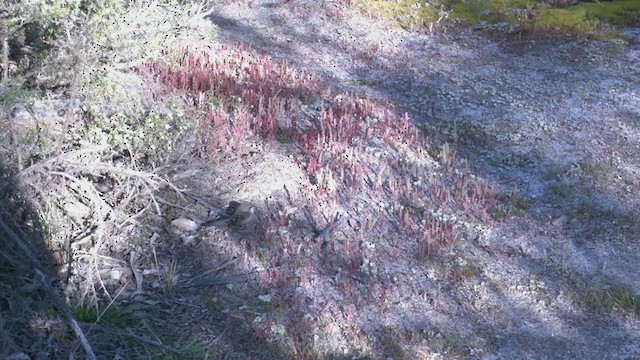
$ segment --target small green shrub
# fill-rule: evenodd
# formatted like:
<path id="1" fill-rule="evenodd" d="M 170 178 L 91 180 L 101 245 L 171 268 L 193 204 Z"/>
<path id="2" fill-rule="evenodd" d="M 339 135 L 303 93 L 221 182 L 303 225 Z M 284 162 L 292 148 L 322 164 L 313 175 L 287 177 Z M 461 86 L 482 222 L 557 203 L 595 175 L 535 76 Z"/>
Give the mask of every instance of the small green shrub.
<path id="1" fill-rule="evenodd" d="M 637 315 L 640 315 L 640 297 L 637 295 L 630 289 L 623 286 L 614 287 L 606 292 L 605 305 L 610 306 L 613 308 L 628 310 L 632 312 Z"/>
<path id="2" fill-rule="evenodd" d="M 574 192 L 574 188 L 571 186 L 565 184 L 559 183 L 552 183 L 554 184 L 550 184 L 547 188 L 550 193 L 559 197 L 564 198 L 569 198 L 572 194 Z"/>
<path id="3" fill-rule="evenodd" d="M 279 142 L 283 144 L 291 144 L 292 142 L 291 135 L 286 133 L 279 133 L 277 136 L 278 143 Z"/>
<path id="4" fill-rule="evenodd" d="M 126 151 L 137 158 L 143 157 L 155 163 L 161 162 L 163 157 L 172 149 L 174 143 L 173 139 L 186 124 L 181 122 L 178 129 L 172 128 L 172 124 L 176 122 L 176 115 L 172 113 L 162 114 L 155 109 L 144 117 L 139 118 L 122 114 L 116 114 L 109 117 L 103 116 L 94 119 L 90 126 L 85 128 L 83 125 L 79 125 L 78 139 L 84 142 L 103 145 L 108 145 L 118 152 Z"/>
<path id="5" fill-rule="evenodd" d="M 489 214 L 495 219 L 499 221 L 502 221 L 506 219 L 509 214 L 507 210 L 500 206 L 495 206 L 489 210 Z"/>
<path id="6" fill-rule="evenodd" d="M 505 219 L 509 216 L 522 216 L 526 210 L 530 208 L 531 205 L 529 201 L 518 194 L 517 188 L 506 194 L 497 195 L 500 203 L 490 209 L 489 214 L 493 216 L 497 220 L 501 221 Z"/>
<path id="7" fill-rule="evenodd" d="M 114 325 L 120 327 L 125 325 L 134 319 L 129 315 L 112 306 L 102 310 L 97 309 L 95 306 L 84 304 L 73 309 L 74 315 L 78 321 L 89 323 L 97 323 Z"/>

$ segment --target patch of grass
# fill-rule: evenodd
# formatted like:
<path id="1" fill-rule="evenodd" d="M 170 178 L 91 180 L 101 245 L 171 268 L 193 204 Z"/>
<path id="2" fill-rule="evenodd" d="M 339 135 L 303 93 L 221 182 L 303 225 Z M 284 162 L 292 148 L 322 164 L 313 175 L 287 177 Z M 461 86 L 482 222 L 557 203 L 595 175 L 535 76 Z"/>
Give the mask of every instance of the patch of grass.
<path id="1" fill-rule="evenodd" d="M 556 168 L 552 168 L 554 169 L 550 169 L 544 173 L 543 178 L 543 180 L 547 181 L 558 180 L 561 178 L 562 171 Z"/>
<path id="2" fill-rule="evenodd" d="M 457 241 L 457 237 L 454 231 L 454 223 L 450 221 L 441 221 L 433 217 L 425 219 L 425 224 L 426 223 L 421 232 L 419 241 L 420 241 L 418 252 L 419 258 L 426 259 L 432 256 L 437 251 L 446 246 L 450 247 L 455 245 Z"/>
<path id="3" fill-rule="evenodd" d="M 515 166 L 521 168 L 525 168 L 530 166 L 534 166 L 540 162 L 541 157 L 542 157 L 538 151 L 535 150 L 529 153 L 510 153 L 506 154 L 501 160 L 501 164 L 507 166 Z"/>
<path id="4" fill-rule="evenodd" d="M 632 38 L 622 35 L 610 39 L 606 39 L 607 41 L 607 54 L 613 57 L 618 56 L 624 53 L 628 46 Z"/>
<path id="5" fill-rule="evenodd" d="M 477 266 L 470 262 L 466 262 L 468 263 L 460 267 L 460 272 L 464 279 L 473 279 L 477 277 L 480 272 L 481 274 L 481 269 Z"/>
<path id="6" fill-rule="evenodd" d="M 468 357 L 468 349 L 478 347 L 478 341 L 479 339 L 474 336 L 466 336 L 458 332 L 441 330 L 443 329 L 434 328 L 430 330 L 425 334 L 425 338 L 423 341 L 434 351 L 441 353 L 445 353 L 449 354 L 451 358 L 464 358 Z"/>
<path id="7" fill-rule="evenodd" d="M 507 194 L 498 195 L 498 200 L 502 203 L 495 206 L 489 210 L 489 214 L 493 216 L 497 220 L 503 220 L 510 216 L 522 216 L 526 210 L 530 208 L 531 205 L 528 200 L 518 194 L 518 190 L 516 188 Z"/>
<path id="8" fill-rule="evenodd" d="M 292 142 L 291 135 L 289 134 L 283 133 L 279 133 L 277 136 L 277 141 L 283 144 L 291 144 Z"/>
<path id="9" fill-rule="evenodd" d="M 177 261 L 173 260 L 169 268 L 163 277 L 163 290 L 166 295 L 171 294 L 174 290 L 177 279 Z"/>
<path id="10" fill-rule="evenodd" d="M 634 293 L 633 290 L 624 286 L 616 286 L 604 292 L 606 293 L 603 300 L 604 305 L 613 309 L 618 309 L 627 310 L 632 312 L 637 315 L 640 315 L 640 296 Z"/>
<path id="11" fill-rule="evenodd" d="M 503 207 L 501 206 L 495 206 L 489 210 L 489 214 L 495 219 L 499 221 L 503 221 L 504 220 L 508 217 L 509 213 L 510 212 Z"/>
<path id="12" fill-rule="evenodd" d="M 574 193 L 575 189 L 573 186 L 562 183 L 552 183 L 554 184 L 550 184 L 547 188 L 548 192 L 554 195 L 564 199 L 568 198 Z"/>
<path id="13" fill-rule="evenodd" d="M 580 13 L 584 12 L 584 18 L 588 20 L 601 21 L 613 26 L 621 28 L 624 27 L 638 26 L 640 23 L 640 2 L 631 0 L 625 1 L 593 2 L 582 2 L 574 6 L 565 9 Z"/>
<path id="14" fill-rule="evenodd" d="M 530 207 L 530 203 L 525 199 L 524 198 L 517 195 L 512 195 L 511 200 L 515 208 L 519 211 L 523 211 L 529 208 Z"/>
<path id="15" fill-rule="evenodd" d="M 581 163 L 580 165 L 585 175 L 594 179 L 598 184 L 606 183 L 611 177 L 613 170 L 611 166 L 601 163 L 587 162 L 585 163 Z"/>
<path id="16" fill-rule="evenodd" d="M 216 296 L 207 295 L 202 295 L 201 300 L 206 304 L 207 308 L 213 312 L 217 313 L 221 310 L 223 306 L 220 298 Z"/>
<path id="17" fill-rule="evenodd" d="M 483 21 L 489 22 L 494 18 L 490 15 L 495 11 L 495 8 L 490 1 L 482 0 L 472 0 L 467 2 L 459 2 L 453 6 L 450 16 L 453 19 L 459 20 L 468 25 L 473 25 L 478 24 Z"/>
<path id="18" fill-rule="evenodd" d="M 600 32 L 605 24 L 618 28 L 636 26 L 640 23 L 640 2 L 632 0 L 597 2 L 580 2 L 571 6 L 564 6 L 564 2 L 558 1 L 556 8 L 547 4 L 521 0 L 474 0 L 456 2 L 452 7 L 450 18 L 457 19 L 469 25 L 476 25 L 483 22 L 493 24 L 504 22 L 514 25 L 526 25 L 522 18 L 522 10 L 535 11 L 535 19 L 529 25 L 535 24 L 535 29 L 551 29 L 574 33 Z"/>
<path id="19" fill-rule="evenodd" d="M 455 128 L 455 137 L 459 140 L 461 144 L 466 144 L 484 147 L 490 147 L 497 144 L 497 139 L 495 135 L 490 132 L 480 124 L 476 124 L 468 122 L 459 122 Z"/>
<path id="20" fill-rule="evenodd" d="M 11 86 L 13 84 L 9 84 L 9 87 L 4 91 L 0 92 L 0 105 L 4 107 L 6 112 L 10 109 L 12 105 L 17 104 L 24 104 L 28 110 L 32 110 L 33 99 L 36 95 L 36 91 L 24 88 L 23 87 Z"/>
<path id="21" fill-rule="evenodd" d="M 586 305 L 606 311 L 616 311 L 629 312 L 636 315 L 640 315 L 640 296 L 634 292 L 632 288 L 623 284 L 612 284 L 606 279 L 598 279 L 595 284 L 588 286 L 583 292 L 583 296 L 582 300 Z"/>
<path id="22" fill-rule="evenodd" d="M 521 215 L 523 211 L 527 210 L 531 206 L 528 200 L 521 196 L 519 194 L 517 189 L 514 189 L 506 198 L 513 208 L 514 215 Z"/>
<path id="23" fill-rule="evenodd" d="M 593 199 L 589 201 L 585 200 L 580 202 L 574 211 L 571 212 L 571 217 L 575 218 L 582 221 L 588 221 L 597 218 L 603 219 L 606 215 L 611 216 L 607 212 L 602 209 L 597 205 Z"/>
<path id="24" fill-rule="evenodd" d="M 440 8 L 431 4 L 424 0 L 419 0 L 415 1 L 409 0 L 390 1 L 386 0 L 357 0 L 353 2 L 355 6 L 361 9 L 370 16 L 395 20 L 399 26 L 414 30 L 425 27 L 432 23 L 437 22 L 443 15 Z"/>
<path id="25" fill-rule="evenodd" d="M 598 24 L 596 19 L 588 17 L 588 12 L 584 7 L 584 3 L 581 4 L 562 9 L 541 9 L 538 24 L 541 26 L 553 29 L 558 29 L 566 31 L 583 33 L 595 29 Z"/>
<path id="26" fill-rule="evenodd" d="M 444 142 L 446 143 L 443 143 L 439 154 L 438 153 L 438 157 L 444 166 L 449 168 L 454 166 L 456 161 L 456 150 L 451 148 L 450 144 L 448 142 Z"/>
<path id="27" fill-rule="evenodd" d="M 89 323 L 108 324 L 120 327 L 122 327 L 134 320 L 133 319 L 130 314 L 125 313 L 113 306 L 109 306 L 103 310 L 101 310 L 95 306 L 87 304 L 84 304 L 73 308 L 74 315 L 78 321 Z"/>
<path id="28" fill-rule="evenodd" d="M 186 337 L 170 338 L 160 338 L 148 325 L 147 327 L 152 337 L 135 335 L 131 331 L 127 340 L 129 347 L 133 349 L 144 349 L 144 356 L 141 352 L 138 358 L 148 358 L 166 360 L 187 360 L 206 359 L 210 355 L 207 347 L 198 340 Z"/>

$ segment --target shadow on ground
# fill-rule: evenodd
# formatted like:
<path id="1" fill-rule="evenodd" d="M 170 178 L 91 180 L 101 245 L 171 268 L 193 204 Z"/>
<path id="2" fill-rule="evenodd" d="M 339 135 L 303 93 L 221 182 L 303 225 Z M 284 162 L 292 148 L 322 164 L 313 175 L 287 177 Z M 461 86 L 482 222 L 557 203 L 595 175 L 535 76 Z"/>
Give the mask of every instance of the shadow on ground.
<path id="1" fill-rule="evenodd" d="M 298 50 L 302 47 L 322 47 L 337 58 L 350 58 L 351 54 L 342 53 L 340 47 L 314 34 L 327 33 L 310 23 L 301 28 L 293 22 L 275 19 L 272 11 L 263 11 L 252 21 L 263 25 L 262 29 L 254 28 L 251 24 L 216 13 L 209 18 L 220 27 L 222 41 L 245 43 L 278 59 L 285 59 L 296 66 L 318 74 L 346 73 L 354 79 L 364 79 L 355 90 L 391 101 L 400 111 L 408 111 L 437 142 L 452 141 L 452 132 L 456 137 L 456 148 L 468 161 L 471 169 L 497 183 L 504 192 L 533 183 L 542 185 L 542 195 L 531 198 L 524 194 L 528 205 L 524 215 L 511 217 L 496 225 L 502 235 L 503 244 L 494 243 L 495 249 L 483 249 L 482 263 L 495 254 L 494 262 L 504 262 L 503 269 L 529 275 L 540 286 L 547 286 L 545 290 L 531 289 L 532 298 L 523 298 L 504 291 L 496 291 L 497 301 L 480 310 L 464 304 L 470 301 L 452 288 L 449 301 L 461 304 L 459 311 L 447 317 L 451 325 L 444 333 L 458 333 L 459 341 L 451 347 L 460 350 L 460 357 L 473 352 L 474 338 L 506 358 L 594 358 L 639 353 L 629 342 L 637 336 L 629 331 L 606 298 L 614 287 L 628 289 L 637 300 L 639 288 L 630 281 L 639 275 L 627 267 L 633 265 L 634 257 L 627 251 L 637 251 L 638 209 L 579 179 L 568 185 L 559 181 L 560 185 L 572 187 L 568 199 L 563 199 L 561 194 L 549 194 L 549 187 L 557 180 L 549 180 L 545 174 L 564 171 L 567 166 L 563 159 L 550 158 L 544 153 L 523 155 L 518 143 L 498 139 L 500 132 L 487 131 L 482 120 L 448 107 L 444 109 L 436 83 L 443 88 L 455 88 L 461 85 L 442 75 L 422 75 L 410 68 L 393 68 L 372 58 L 367 67 L 335 69 L 327 69 L 304 58 Z M 403 357 L 396 343 L 408 333 L 415 335 L 438 326 L 426 320 L 416 319 L 416 328 L 402 330 L 402 335 L 387 331 L 379 352 L 385 356 Z M 518 61 L 517 55 L 530 51 L 524 42 L 506 46 L 521 47 L 514 55 L 503 57 L 501 62 L 487 65 L 509 69 L 511 62 Z M 327 79 L 337 89 L 354 90 L 353 84 L 327 75 Z M 421 44 L 411 42 L 425 39 L 412 37 L 405 42 L 404 53 L 410 53 Z M 607 73 L 607 67 L 583 63 L 584 71 Z M 556 229 L 551 223 L 562 215 L 568 215 L 567 223 Z M 515 113 L 521 110 L 506 104 L 500 106 L 505 113 Z M 521 240 L 510 245 L 511 239 L 527 237 L 524 243 L 532 248 L 524 248 Z M 454 33 L 447 38 L 468 40 L 463 32 L 459 37 Z M 536 305 L 552 300 L 551 309 Z M 430 346 L 437 347 L 436 340 L 428 339 Z M 628 258 L 615 264 L 617 256 Z M 535 299 L 534 294 L 544 294 L 543 298 Z M 617 204 L 614 209 L 602 204 Z M 543 46 L 555 46 L 552 40 Z"/>
<path id="2" fill-rule="evenodd" d="M 44 270 L 46 276 L 54 273 L 54 262 L 45 244 L 43 233 L 43 225 L 28 196 L 20 188 L 14 179 L 8 175 L 4 165 L 0 163 L 0 358 L 20 358 L 20 356 L 47 358 L 55 356 L 55 346 L 51 344 L 61 340 L 70 341 L 59 318 L 54 315 L 55 303 L 49 298 L 36 273 L 36 269 Z M 55 276 L 47 278 L 54 283 Z M 30 253 L 25 253 L 24 248 Z"/>

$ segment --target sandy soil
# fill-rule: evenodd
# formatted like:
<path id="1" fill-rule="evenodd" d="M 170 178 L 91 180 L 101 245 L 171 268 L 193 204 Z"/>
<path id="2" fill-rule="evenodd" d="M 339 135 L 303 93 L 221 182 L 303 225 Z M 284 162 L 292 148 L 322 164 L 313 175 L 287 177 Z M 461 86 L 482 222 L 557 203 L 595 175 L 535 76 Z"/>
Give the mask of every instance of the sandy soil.
<path id="1" fill-rule="evenodd" d="M 333 352 L 342 351 L 347 359 L 364 353 L 375 358 L 564 359 L 628 359 L 640 357 L 640 323 L 638 315 L 618 302 L 621 291 L 634 296 L 636 310 L 640 287 L 640 220 L 640 63 L 638 41 L 627 44 L 564 38 L 509 41 L 500 36 L 438 26 L 433 33 L 412 33 L 341 7 L 340 2 L 288 1 L 241 1 L 217 6 L 210 19 L 220 27 L 219 42 L 244 45 L 321 77 L 335 89 L 389 101 L 400 112 L 406 111 L 437 145 L 450 142 L 475 175 L 497 184 L 505 209 L 495 222 L 466 229 L 466 239 L 422 266 L 402 259 L 379 266 L 393 284 L 393 302 L 383 314 L 376 306 L 352 307 L 350 320 L 360 329 L 361 335 L 347 336 L 345 324 L 337 324 Z M 315 314 L 336 295 L 319 287 L 305 290 L 311 313 Z M 272 155 L 271 164 L 287 163 L 287 157 Z M 249 163 L 243 171 L 257 171 Z M 241 233 L 240 244 L 250 236 Z"/>

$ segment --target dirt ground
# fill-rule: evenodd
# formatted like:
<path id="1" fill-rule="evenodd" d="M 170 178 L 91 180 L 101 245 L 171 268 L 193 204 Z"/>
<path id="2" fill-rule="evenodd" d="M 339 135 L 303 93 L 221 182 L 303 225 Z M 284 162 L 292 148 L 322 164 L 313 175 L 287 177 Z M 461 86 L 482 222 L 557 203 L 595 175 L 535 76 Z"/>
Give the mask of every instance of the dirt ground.
<path id="1" fill-rule="evenodd" d="M 472 235 L 422 268 L 401 260 L 382 266 L 401 290 L 387 315 L 368 308 L 354 308 L 351 321 L 372 339 L 370 358 L 383 358 L 556 359 L 630 359 L 640 357 L 640 323 L 637 312 L 627 310 L 629 305 L 637 310 L 640 291 L 640 219 L 640 37 L 637 29 L 628 32 L 637 39 L 626 45 L 613 41 L 603 42 L 561 37 L 509 40 L 501 36 L 439 26 L 431 33 L 408 32 L 383 21 L 367 18 L 330 1 L 323 6 L 312 1 L 241 1 L 218 6 L 209 18 L 220 27 L 219 42 L 244 45 L 324 79 L 335 89 L 389 101 L 400 112 L 406 111 L 436 144 L 451 142 L 475 175 L 497 184 L 501 200 L 512 206 L 512 211 L 495 215 L 500 221 L 475 228 Z M 344 358 L 357 358 L 367 346 L 345 340 L 334 343 L 334 349 L 343 349 Z M 331 295 L 310 290 L 307 294 L 310 308 L 322 306 Z M 626 310 L 617 296 L 621 291 L 632 296 Z M 462 271 L 459 281 L 449 281 L 441 274 L 449 274 Z M 243 185 L 239 182 L 228 189 L 236 192 Z"/>
<path id="2" fill-rule="evenodd" d="M 4 183 L 2 216 L 24 231 L 12 238 L 34 238 L 39 245 L 37 261 L 7 240 L 0 261 L 0 354 L 15 359 L 71 358 L 83 350 L 53 307 L 71 310 L 83 329 L 98 358 L 143 359 L 640 359 L 640 29 L 624 29 L 627 40 L 593 40 L 551 32 L 509 37 L 503 33 L 474 29 L 446 21 L 418 31 L 406 31 L 389 21 L 368 17 L 342 0 L 219 0 L 207 18 L 220 28 L 216 38 L 206 47 L 194 40 L 181 59 L 166 65 L 159 62 L 116 73 L 142 121 L 173 119 L 158 132 L 171 148 L 166 159 L 111 149 L 104 144 L 81 148 L 82 140 L 51 159 L 37 161 Z M 248 221 L 206 225 L 234 199 L 255 205 Z M 15 110 L 27 119 L 54 119 L 69 104 L 47 100 L 42 111 Z M 31 278 L 32 265 L 45 258 L 59 278 Z M 69 304 L 49 299 L 54 284 L 66 293 Z M 39 210 L 27 208 L 29 194 L 43 201 Z M 36 235 L 38 222 L 45 222 L 50 240 Z"/>
<path id="3" fill-rule="evenodd" d="M 448 22 L 411 32 L 346 6 L 347 1 L 219 1 L 208 18 L 220 28 L 214 41 L 189 48 L 175 64 L 152 63 L 121 74 L 125 91 L 142 110 L 153 107 L 158 119 L 177 119 L 185 128 L 162 125 L 171 148 L 168 160 L 109 151 L 104 145 L 75 150 L 31 166 L 16 177 L 57 187 L 47 222 L 60 242 L 42 246 L 43 258 L 49 254 L 61 281 L 56 282 L 76 304 L 70 304 L 99 358 L 226 359 L 640 359 L 640 29 L 625 29 L 628 40 L 597 41 L 554 33 L 509 38 L 503 33 L 479 31 Z M 0 331 L 0 350 L 31 352 L 41 358 L 66 358 L 80 349 L 57 316 L 33 289 L 2 293 Z M 255 209 L 247 223 L 204 226 L 232 200 L 248 201 Z M 8 251 L 4 256 L 5 279 L 27 281 Z M 42 306 L 43 319 L 14 315 L 33 312 L 32 305 Z M 14 352 L 13 358 L 29 358 L 26 353 Z M 105 308 L 99 319 L 90 311 Z M 138 168 L 157 160 L 163 165 Z"/>

